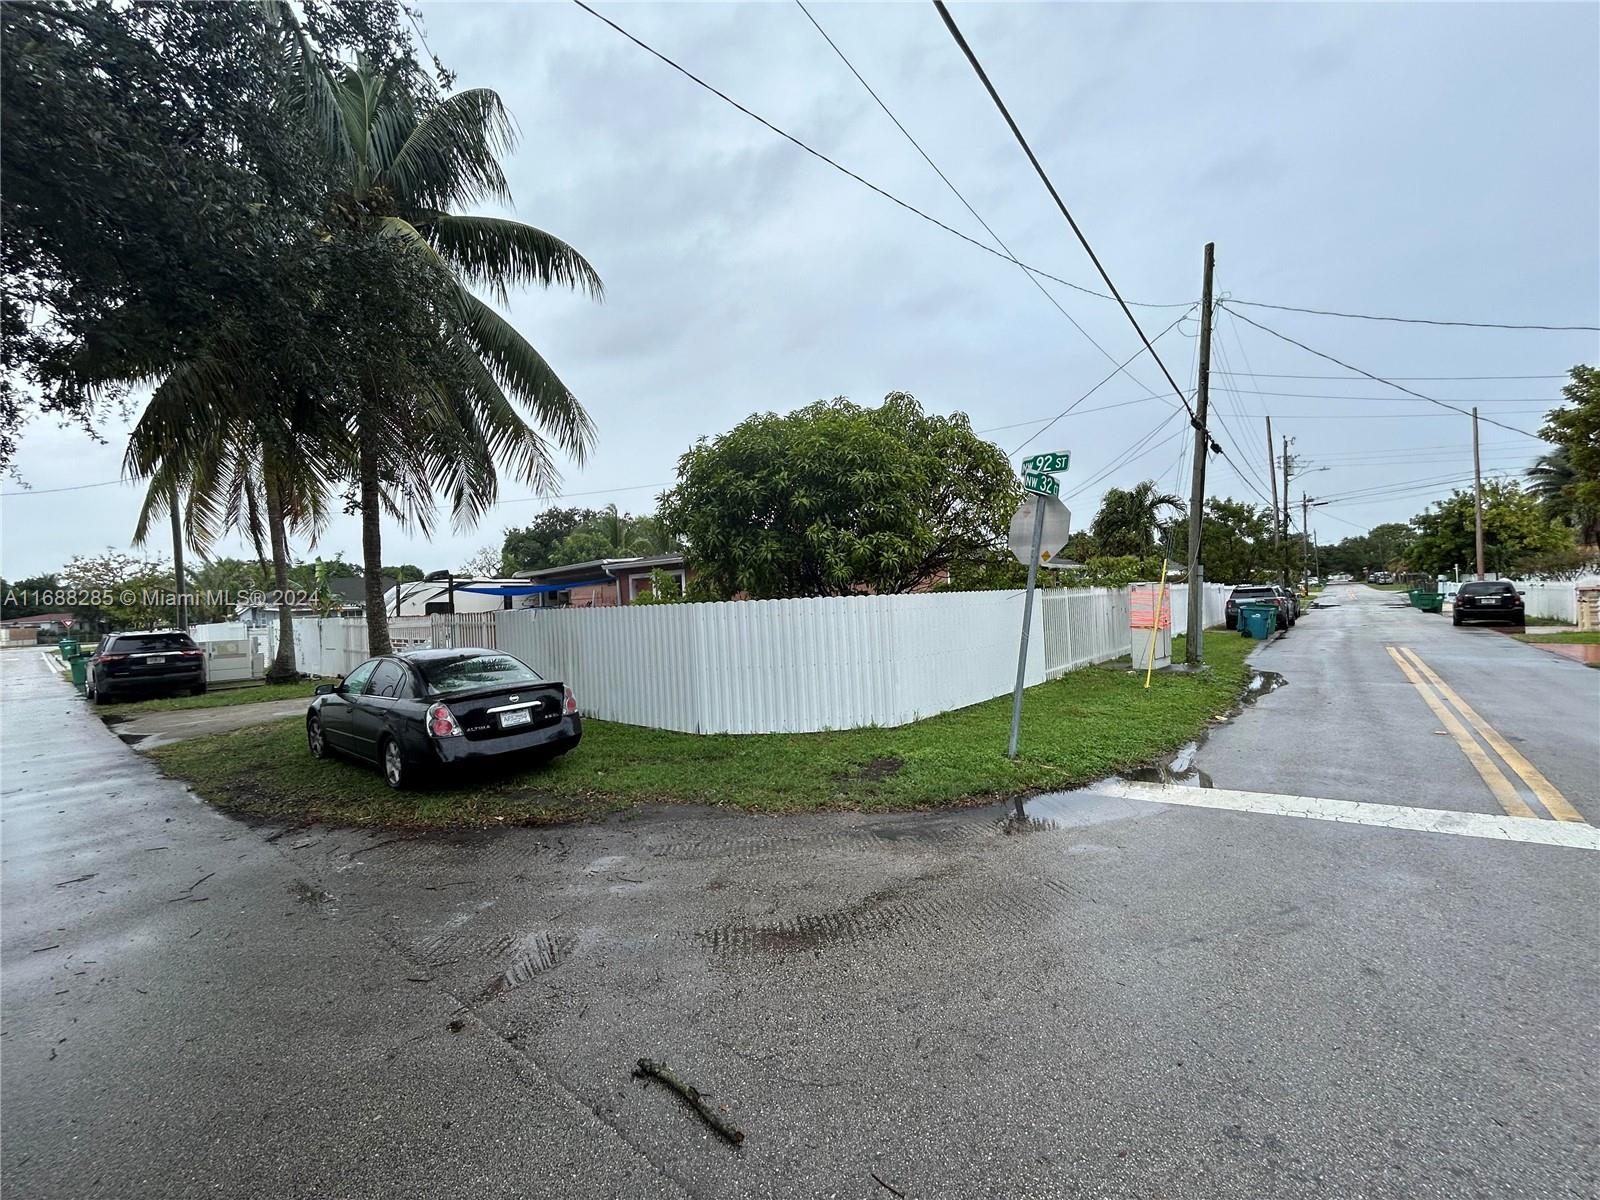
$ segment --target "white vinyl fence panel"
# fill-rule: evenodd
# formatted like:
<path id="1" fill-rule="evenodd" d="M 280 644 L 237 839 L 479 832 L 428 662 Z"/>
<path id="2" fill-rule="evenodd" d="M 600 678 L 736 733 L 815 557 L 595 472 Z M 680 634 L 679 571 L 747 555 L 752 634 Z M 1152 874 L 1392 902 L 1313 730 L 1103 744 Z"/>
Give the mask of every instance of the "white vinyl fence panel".
<path id="1" fill-rule="evenodd" d="M 572 687 L 583 712 L 601 719 L 697 733 L 801 732 L 905 723 L 1003 694 L 1014 684 L 1023 604 L 1021 592 L 977 592 L 756 601 L 583 609 L 527 609 L 498 612 L 498 647 Z M 1045 679 L 1042 606 L 1036 605 L 1026 679 L 1031 685 Z"/>
<path id="2" fill-rule="evenodd" d="M 431 618 L 431 645 L 435 648 L 480 647 L 491 649 L 498 649 L 496 611 L 474 613 L 434 614 Z"/>
<path id="3" fill-rule="evenodd" d="M 1525 614 L 1529 616 L 1553 619 L 1576 624 L 1578 619 L 1578 597 L 1577 584 L 1573 582 L 1518 581 L 1514 585 L 1524 593 Z"/>

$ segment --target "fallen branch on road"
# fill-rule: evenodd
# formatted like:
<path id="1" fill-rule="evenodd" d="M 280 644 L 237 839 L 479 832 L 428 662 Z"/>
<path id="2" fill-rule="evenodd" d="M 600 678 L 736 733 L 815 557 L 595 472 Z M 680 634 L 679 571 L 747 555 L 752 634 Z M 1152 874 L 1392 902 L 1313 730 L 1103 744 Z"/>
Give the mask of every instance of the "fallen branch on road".
<path id="1" fill-rule="evenodd" d="M 744 1139 L 743 1133 L 726 1122 L 704 1099 L 697 1089 L 676 1077 L 665 1064 L 642 1058 L 632 1074 L 636 1078 L 655 1078 L 680 1096 L 710 1128 L 733 1145 L 740 1145 Z"/>

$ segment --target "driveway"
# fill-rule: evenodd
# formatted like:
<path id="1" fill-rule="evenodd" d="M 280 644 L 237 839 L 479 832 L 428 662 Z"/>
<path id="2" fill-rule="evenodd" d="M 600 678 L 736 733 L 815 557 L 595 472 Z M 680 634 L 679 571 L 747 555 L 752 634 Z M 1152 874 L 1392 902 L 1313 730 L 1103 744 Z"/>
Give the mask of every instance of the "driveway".
<path id="1" fill-rule="evenodd" d="M 1492 634 L 1486 661 L 1373 594 L 1314 612 L 1260 657 L 1285 680 L 1188 757 L 1186 789 L 1131 782 L 1008 806 L 932 814 L 766 818 L 690 809 L 643 809 L 597 824 L 439 838 L 243 826 L 198 805 L 75 710 L 54 681 L 6 679 L 5 1176 L 23 1194 L 581 1196 L 682 1193 L 718 1197 L 1591 1197 L 1597 1189 L 1596 852 L 1588 823 L 1520 817 L 1539 838 L 1484 833 L 1511 817 L 1383 646 L 1409 646 L 1588 815 L 1593 788 L 1572 781 L 1571 738 L 1594 760 L 1592 672 Z M 658 1086 L 629 1078 L 639 1056 L 666 1060 L 746 1134 L 734 1150 Z M 1447 812 L 1429 831 L 1382 822 L 1281 815 L 1260 796 Z M 37 742 L 50 731 L 85 752 L 66 781 Z M 1542 686 L 1547 710 L 1576 714 L 1551 730 L 1509 693 Z"/>

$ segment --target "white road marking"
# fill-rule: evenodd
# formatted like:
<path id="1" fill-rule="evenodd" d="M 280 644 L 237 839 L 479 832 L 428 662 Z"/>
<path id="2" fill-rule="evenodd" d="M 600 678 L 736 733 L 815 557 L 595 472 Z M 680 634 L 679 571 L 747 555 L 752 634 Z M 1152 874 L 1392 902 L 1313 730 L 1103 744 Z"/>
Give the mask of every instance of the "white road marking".
<path id="1" fill-rule="evenodd" d="M 1533 843 L 1595 851 L 1600 849 L 1600 829 L 1584 824 L 1364 802 L 1356 802 L 1312 797 L 1112 780 L 1089 789 L 1098 794 L 1143 801 L 1376 826 L 1395 829 Z"/>

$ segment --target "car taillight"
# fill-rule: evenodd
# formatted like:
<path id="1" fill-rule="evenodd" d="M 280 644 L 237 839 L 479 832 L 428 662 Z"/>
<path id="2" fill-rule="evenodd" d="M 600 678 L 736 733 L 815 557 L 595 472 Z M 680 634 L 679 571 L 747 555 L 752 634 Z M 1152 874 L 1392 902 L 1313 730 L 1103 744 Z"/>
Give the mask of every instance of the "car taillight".
<path id="1" fill-rule="evenodd" d="M 450 709 L 444 703 L 435 703 L 427 710 L 426 723 L 429 732 L 432 736 L 439 737 L 462 736 L 462 731 Z"/>
<path id="2" fill-rule="evenodd" d="M 104 654 L 95 658 L 94 661 L 99 662 L 109 662 L 124 661 L 128 659 L 129 655 L 125 654 Z"/>
<path id="3" fill-rule="evenodd" d="M 181 651 L 181 656 L 194 658 L 203 657 L 205 652 L 197 648 L 195 649 L 186 649 Z"/>
<path id="4" fill-rule="evenodd" d="M 578 706 L 574 695 L 570 687 L 564 686 L 563 711 L 567 714 L 576 714 L 578 711 Z"/>

